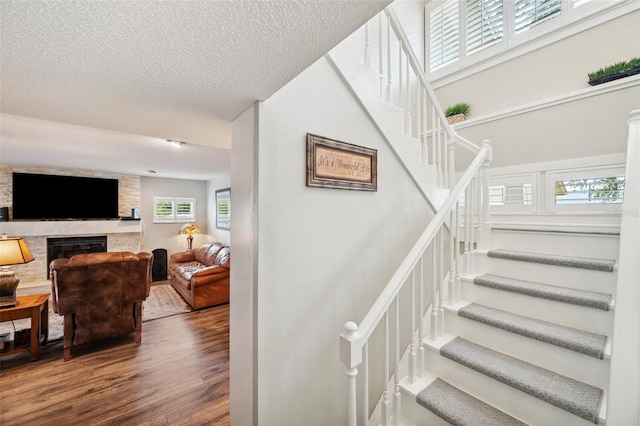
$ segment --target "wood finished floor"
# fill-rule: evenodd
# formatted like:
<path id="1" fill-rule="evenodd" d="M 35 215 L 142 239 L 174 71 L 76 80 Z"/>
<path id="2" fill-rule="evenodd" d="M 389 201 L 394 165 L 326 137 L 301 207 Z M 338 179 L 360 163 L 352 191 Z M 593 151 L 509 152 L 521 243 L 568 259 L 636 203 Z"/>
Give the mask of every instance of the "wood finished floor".
<path id="1" fill-rule="evenodd" d="M 142 344 L 135 345 L 134 334 L 72 348 L 71 360 L 63 362 L 62 340 L 44 345 L 41 360 L 31 362 L 28 354 L 14 355 L 0 359 L 0 425 L 20 425 L 229 425 L 229 304 L 194 312 L 143 322 Z"/>

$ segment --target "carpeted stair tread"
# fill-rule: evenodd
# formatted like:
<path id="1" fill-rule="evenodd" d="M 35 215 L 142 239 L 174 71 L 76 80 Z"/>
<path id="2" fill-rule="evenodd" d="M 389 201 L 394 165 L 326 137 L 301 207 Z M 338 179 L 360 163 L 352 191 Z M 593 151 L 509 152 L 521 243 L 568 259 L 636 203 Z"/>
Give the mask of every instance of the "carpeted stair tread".
<path id="1" fill-rule="evenodd" d="M 472 396 L 454 386 L 437 377 L 431 384 L 418 393 L 416 397 L 416 402 L 431 411 L 454 426 L 526 426 L 526 424 Z"/>
<path id="2" fill-rule="evenodd" d="M 550 300 L 593 308 L 608 311 L 612 298 L 611 294 L 574 289 L 566 287 L 556 286 L 529 281 L 514 279 L 490 274 L 486 274 L 474 278 L 474 284 L 482 286 Z"/>
<path id="3" fill-rule="evenodd" d="M 463 317 L 511 332 L 600 359 L 603 359 L 607 340 L 607 336 L 577 329 L 500 310 L 475 303 L 472 303 L 458 310 L 458 315 Z"/>
<path id="4" fill-rule="evenodd" d="M 450 342 L 442 346 L 439 353 L 443 356 L 544 401 L 594 423 L 598 423 L 598 414 L 603 395 L 603 390 L 501 353 L 466 340 L 461 337 L 457 337 Z"/>
<path id="5" fill-rule="evenodd" d="M 487 251 L 487 256 L 489 257 L 528 262 L 584 269 L 609 272 L 613 272 L 615 268 L 616 260 L 600 259 L 577 257 L 554 255 L 515 251 L 500 249 L 496 249 Z"/>

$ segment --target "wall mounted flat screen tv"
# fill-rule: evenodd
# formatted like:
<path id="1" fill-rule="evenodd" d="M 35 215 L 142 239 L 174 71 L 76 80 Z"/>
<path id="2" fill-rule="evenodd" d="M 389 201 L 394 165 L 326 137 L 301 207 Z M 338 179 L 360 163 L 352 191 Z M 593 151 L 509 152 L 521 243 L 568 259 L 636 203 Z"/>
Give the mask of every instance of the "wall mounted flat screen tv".
<path id="1" fill-rule="evenodd" d="M 13 172 L 13 220 L 95 220 L 118 219 L 118 179 L 113 179 L 39 174 Z"/>

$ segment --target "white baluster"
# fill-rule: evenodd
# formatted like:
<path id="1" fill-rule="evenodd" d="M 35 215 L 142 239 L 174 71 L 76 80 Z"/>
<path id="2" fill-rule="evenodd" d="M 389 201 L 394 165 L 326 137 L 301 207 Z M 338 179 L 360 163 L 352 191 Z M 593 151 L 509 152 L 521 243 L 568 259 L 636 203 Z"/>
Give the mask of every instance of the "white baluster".
<path id="1" fill-rule="evenodd" d="M 410 91 L 411 87 L 410 72 L 410 68 L 409 57 L 407 53 L 405 56 L 406 62 L 405 73 L 406 71 L 405 102 L 404 108 L 405 112 L 405 135 L 411 136 L 411 96 Z"/>
<path id="2" fill-rule="evenodd" d="M 443 337 L 444 333 L 444 306 L 443 299 L 442 282 L 444 275 L 444 228 L 442 225 L 440 229 L 436 235 L 438 238 L 439 244 L 438 251 L 439 255 L 438 282 L 438 289 L 439 287 L 438 298 L 439 313 L 438 315 L 439 319 L 438 326 L 438 335 Z"/>
<path id="3" fill-rule="evenodd" d="M 470 264 L 469 260 L 470 254 L 471 224 L 472 224 L 471 211 L 471 195 L 471 184 L 465 190 L 464 226 L 465 235 L 464 248 L 465 246 L 464 255 L 464 261 L 465 273 L 467 274 L 471 273 L 470 268 Z"/>
<path id="4" fill-rule="evenodd" d="M 436 147 L 437 143 L 436 138 L 436 110 L 434 105 L 432 105 L 432 109 L 431 132 L 431 151 L 432 165 L 437 167 L 436 153 Z"/>
<path id="5" fill-rule="evenodd" d="M 454 297 L 457 303 L 460 299 L 460 272 L 463 266 L 462 263 L 462 257 L 460 253 L 461 248 L 460 245 L 460 236 L 461 214 L 460 201 L 458 200 L 455 205 L 456 226 L 455 231 L 456 242 L 455 247 L 456 270 L 455 293 Z"/>
<path id="6" fill-rule="evenodd" d="M 368 341 L 363 346 L 363 403 L 362 412 L 361 410 L 362 420 L 358 423 L 363 424 L 368 424 L 369 416 L 369 362 Z"/>
<path id="7" fill-rule="evenodd" d="M 366 22 L 364 28 L 365 45 L 364 52 L 364 63 L 368 70 L 369 69 L 371 65 L 370 38 L 370 33 L 369 22 Z"/>
<path id="8" fill-rule="evenodd" d="M 420 273 L 419 296 L 419 315 L 418 319 L 419 323 L 419 332 L 418 375 L 421 376 L 424 374 L 424 339 L 426 336 L 426 331 L 424 325 L 424 313 L 425 315 L 424 306 L 424 253 L 420 258 Z"/>
<path id="9" fill-rule="evenodd" d="M 455 142 L 452 138 L 449 143 L 448 149 L 449 175 L 449 188 L 452 189 L 455 187 Z"/>
<path id="10" fill-rule="evenodd" d="M 422 86 L 420 86 L 420 115 L 421 131 L 420 136 L 421 140 L 421 144 L 422 164 L 428 165 L 429 160 L 428 156 L 427 133 L 428 132 L 427 125 L 427 113 L 426 96 L 426 89 Z"/>
<path id="11" fill-rule="evenodd" d="M 490 218 L 490 210 L 489 187 L 489 169 L 492 155 L 491 148 L 482 167 L 482 213 L 481 236 L 481 249 L 486 250 L 490 248 L 491 229 Z M 485 146 L 489 145 L 489 141 L 486 140 L 482 142 Z"/>
<path id="12" fill-rule="evenodd" d="M 436 129 L 435 127 L 436 135 L 436 162 L 437 160 L 438 181 L 437 185 L 441 188 L 443 187 L 443 179 L 442 156 L 442 131 L 440 117 L 436 121 Z"/>
<path id="13" fill-rule="evenodd" d="M 437 337 L 437 328 L 438 314 L 437 283 L 437 245 L 434 237 L 434 239 L 431 244 L 432 252 L 431 256 L 432 258 L 432 281 L 431 302 L 432 306 L 430 328 L 430 338 L 435 341 Z"/>
<path id="14" fill-rule="evenodd" d="M 399 425 L 400 412 L 401 406 L 400 377 L 400 311 L 399 296 L 396 296 L 395 301 L 396 324 L 395 337 L 395 357 L 394 380 L 394 413 L 393 417 L 394 421 L 394 425 Z"/>
<path id="15" fill-rule="evenodd" d="M 384 317 L 384 348 L 383 385 L 382 408 L 382 425 L 385 426 L 389 424 L 390 414 L 389 383 L 389 325 L 388 310 Z"/>
<path id="16" fill-rule="evenodd" d="M 380 100 L 385 99 L 383 98 L 384 82 L 384 74 L 383 43 L 383 19 L 382 14 L 379 14 L 378 25 L 379 34 L 378 37 L 378 53 L 379 59 L 378 63 L 379 69 L 379 90 Z"/>
<path id="17" fill-rule="evenodd" d="M 450 230 L 450 238 L 449 261 L 450 267 L 449 271 L 448 292 L 448 300 L 449 306 L 453 304 L 455 300 L 455 280 L 456 274 L 455 251 L 455 232 L 456 220 L 455 209 L 452 209 L 449 214 Z"/>
<path id="18" fill-rule="evenodd" d="M 391 104 L 392 100 L 392 66 L 391 43 L 391 34 L 392 34 L 390 25 L 390 18 L 391 17 L 387 16 L 387 82 L 386 99 L 387 103 Z"/>
<path id="19" fill-rule="evenodd" d="M 411 339 L 409 361 L 409 382 L 413 384 L 416 378 L 417 364 L 416 360 L 417 352 L 417 340 L 415 318 L 416 312 L 415 308 L 416 304 L 416 294 L 415 271 L 415 267 L 411 274 L 411 295 L 410 318 L 410 333 Z"/>
<path id="20" fill-rule="evenodd" d="M 473 273 L 475 270 L 475 264 L 474 260 L 476 243 L 476 237 L 477 217 L 476 213 L 477 195 L 477 178 L 474 177 L 471 181 L 470 186 L 470 210 L 469 208 L 470 216 L 470 236 L 469 259 L 468 258 L 469 269 L 468 273 Z"/>
<path id="21" fill-rule="evenodd" d="M 403 104 L 403 91 L 404 85 L 403 62 L 402 47 L 399 43 L 398 52 L 398 94 L 397 105 L 400 109 Z"/>

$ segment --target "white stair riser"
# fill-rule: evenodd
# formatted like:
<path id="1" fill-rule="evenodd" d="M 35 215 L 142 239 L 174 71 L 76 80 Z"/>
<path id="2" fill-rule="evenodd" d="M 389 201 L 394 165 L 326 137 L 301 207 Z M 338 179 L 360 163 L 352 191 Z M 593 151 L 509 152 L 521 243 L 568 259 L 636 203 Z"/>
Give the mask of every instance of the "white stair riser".
<path id="1" fill-rule="evenodd" d="M 511 250 L 559 255 L 606 259 L 617 259 L 619 250 L 619 236 L 615 235 L 580 234 L 518 231 L 504 230 L 493 230 L 491 234 L 491 247 L 496 249 L 507 248 Z"/>
<path id="2" fill-rule="evenodd" d="M 562 348 L 553 345 L 464 318 L 460 317 L 455 313 L 447 312 L 445 316 L 445 328 L 447 333 L 456 335 L 492 349 L 555 372 L 606 390 L 608 386 L 609 359 L 602 360 Z"/>
<path id="3" fill-rule="evenodd" d="M 461 299 L 470 301 L 530 317 L 592 332 L 611 336 L 613 323 L 613 311 L 605 311 L 523 295 L 475 285 L 469 280 L 461 279 Z"/>
<path id="4" fill-rule="evenodd" d="M 534 263 L 494 258 L 490 258 L 480 253 L 476 253 L 475 260 L 475 273 L 490 274 L 517 279 L 584 290 L 615 294 L 615 288 L 617 276 L 617 272 L 605 272 Z"/>
<path id="5" fill-rule="evenodd" d="M 425 358 L 425 365 L 430 372 L 439 376 L 451 384 L 522 421 L 531 425 L 568 426 L 584 426 L 594 424 L 570 413 L 502 383 L 473 370 L 441 356 L 435 351 L 426 351 Z"/>

